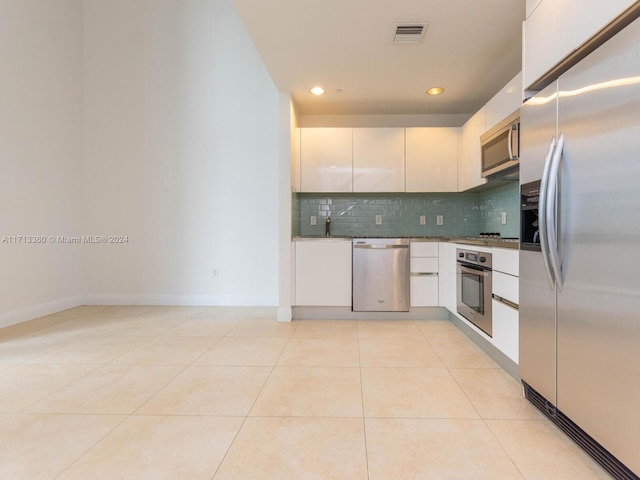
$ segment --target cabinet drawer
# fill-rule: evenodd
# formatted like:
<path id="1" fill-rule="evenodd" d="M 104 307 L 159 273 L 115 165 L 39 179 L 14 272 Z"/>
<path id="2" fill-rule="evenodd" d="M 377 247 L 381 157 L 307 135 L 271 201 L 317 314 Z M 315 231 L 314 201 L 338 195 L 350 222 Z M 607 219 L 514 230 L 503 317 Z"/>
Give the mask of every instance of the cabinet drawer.
<path id="1" fill-rule="evenodd" d="M 492 293 L 516 304 L 519 304 L 519 278 L 513 276 L 494 271 L 492 277 L 493 284 L 492 285 Z"/>
<path id="2" fill-rule="evenodd" d="M 410 248 L 410 252 L 411 257 L 438 257 L 439 253 L 438 242 L 411 242 Z"/>
<path id="3" fill-rule="evenodd" d="M 493 270 L 509 274 L 518 277 L 519 275 L 519 250 L 515 249 L 494 248 L 492 256 L 492 266 Z"/>
<path id="4" fill-rule="evenodd" d="M 492 341 L 496 348 L 497 348 L 517 364 L 519 361 L 519 315 L 518 311 L 494 300 L 492 303 L 492 323 L 493 332 Z"/>
<path id="5" fill-rule="evenodd" d="M 438 289 L 438 278 L 437 274 L 432 276 L 412 276 L 410 279 L 410 303 L 412 307 L 423 307 L 438 306 L 439 302 Z"/>
<path id="6" fill-rule="evenodd" d="M 410 259 L 411 273 L 438 273 L 438 257 L 413 257 Z"/>

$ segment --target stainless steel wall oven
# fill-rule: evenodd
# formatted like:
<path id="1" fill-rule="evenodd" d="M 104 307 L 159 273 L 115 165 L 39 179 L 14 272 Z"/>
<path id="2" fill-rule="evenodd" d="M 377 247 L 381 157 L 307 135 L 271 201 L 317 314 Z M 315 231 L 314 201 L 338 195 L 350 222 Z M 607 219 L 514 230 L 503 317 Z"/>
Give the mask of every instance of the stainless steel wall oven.
<path id="1" fill-rule="evenodd" d="M 457 312 L 490 336 L 492 335 L 492 257 L 489 253 L 460 249 L 456 249 L 457 265 Z"/>

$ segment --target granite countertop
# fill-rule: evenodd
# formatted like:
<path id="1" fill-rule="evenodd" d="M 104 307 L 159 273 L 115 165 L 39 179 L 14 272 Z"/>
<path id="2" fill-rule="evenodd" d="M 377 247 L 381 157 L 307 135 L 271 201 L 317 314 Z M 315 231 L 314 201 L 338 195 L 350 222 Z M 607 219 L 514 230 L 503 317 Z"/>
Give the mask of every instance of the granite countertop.
<path id="1" fill-rule="evenodd" d="M 398 236 L 363 237 L 366 238 L 408 238 L 412 241 L 417 242 L 449 242 L 470 245 L 512 249 L 519 250 L 519 241 L 511 239 L 485 238 L 453 237 L 435 237 L 429 236 L 425 237 L 413 236 L 404 236 L 400 235 Z M 336 235 L 331 237 L 321 236 L 294 236 L 292 240 L 297 241 L 315 240 L 351 241 L 354 238 L 362 238 L 358 237 Z"/>

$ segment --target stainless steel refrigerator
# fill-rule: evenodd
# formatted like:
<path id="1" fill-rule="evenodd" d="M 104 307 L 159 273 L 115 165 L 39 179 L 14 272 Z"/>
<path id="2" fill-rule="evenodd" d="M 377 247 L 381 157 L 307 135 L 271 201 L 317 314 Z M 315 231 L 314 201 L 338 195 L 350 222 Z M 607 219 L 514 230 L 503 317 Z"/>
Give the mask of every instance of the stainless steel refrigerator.
<path id="1" fill-rule="evenodd" d="M 540 251 L 520 249 L 520 373 L 527 397 L 617 478 L 633 479 L 640 475 L 640 21 L 635 14 L 635 20 L 526 102 L 521 111 L 521 134 L 520 179 L 524 191 L 536 180 L 541 180 L 537 216 L 530 224 L 535 226 L 535 238 L 540 240 Z"/>

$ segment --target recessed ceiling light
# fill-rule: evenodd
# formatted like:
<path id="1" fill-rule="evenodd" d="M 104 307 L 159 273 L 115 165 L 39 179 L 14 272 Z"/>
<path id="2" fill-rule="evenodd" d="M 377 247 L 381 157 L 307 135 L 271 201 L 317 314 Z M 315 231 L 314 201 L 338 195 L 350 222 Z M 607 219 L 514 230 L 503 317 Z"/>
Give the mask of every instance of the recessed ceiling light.
<path id="1" fill-rule="evenodd" d="M 432 95 L 439 95 L 443 93 L 444 89 L 441 87 L 434 87 L 427 90 L 427 94 Z"/>
<path id="2" fill-rule="evenodd" d="M 323 88 L 319 86 L 315 86 L 310 89 L 310 92 L 314 95 L 318 96 L 324 94 L 325 92 L 324 88 Z"/>

